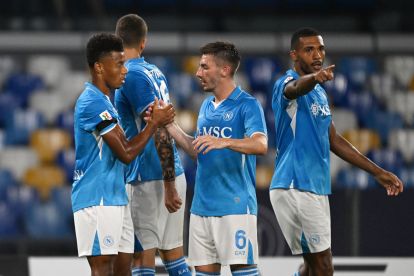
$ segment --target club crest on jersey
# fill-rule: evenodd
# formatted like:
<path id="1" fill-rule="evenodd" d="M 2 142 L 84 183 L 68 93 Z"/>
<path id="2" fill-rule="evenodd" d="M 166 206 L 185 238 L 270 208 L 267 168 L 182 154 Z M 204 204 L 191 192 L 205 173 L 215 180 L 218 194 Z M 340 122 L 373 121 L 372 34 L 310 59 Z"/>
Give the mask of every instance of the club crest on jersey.
<path id="1" fill-rule="evenodd" d="M 109 110 L 106 110 L 104 111 L 99 115 L 102 120 L 112 120 L 112 116 L 111 115 L 108 111 Z"/>
<path id="2" fill-rule="evenodd" d="M 310 106 L 311 113 L 315 116 L 319 116 L 317 115 L 323 116 L 327 116 L 331 115 L 331 114 L 330 110 L 329 105 L 321 105 L 315 102 Z"/>
<path id="3" fill-rule="evenodd" d="M 223 120 L 226 121 L 230 121 L 233 117 L 234 116 L 232 111 L 227 111 L 229 112 L 225 112 L 223 115 Z"/>

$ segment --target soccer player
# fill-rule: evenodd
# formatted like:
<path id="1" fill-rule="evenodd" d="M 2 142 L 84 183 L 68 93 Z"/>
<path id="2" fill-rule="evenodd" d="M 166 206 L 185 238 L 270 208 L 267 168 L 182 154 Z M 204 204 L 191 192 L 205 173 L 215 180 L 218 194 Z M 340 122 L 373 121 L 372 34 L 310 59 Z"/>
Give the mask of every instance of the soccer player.
<path id="1" fill-rule="evenodd" d="M 131 208 L 136 240 L 136 252 L 134 256 L 133 275 L 155 275 L 155 256 L 157 249 L 164 263 L 166 269 L 171 276 L 187 276 L 192 274 L 184 258 L 183 247 L 183 236 L 184 212 L 186 193 L 186 181 L 183 168 L 176 148 L 165 127 L 160 127 L 138 158 L 129 165 L 127 176 L 128 190 L 131 191 Z M 127 137 L 132 137 L 143 130 L 146 124 L 143 119 L 149 106 L 153 103 L 155 98 L 160 98 L 165 102 L 169 102 L 169 92 L 164 74 L 154 65 L 146 62 L 142 54 L 146 44 L 147 30 L 146 22 L 140 17 L 134 14 L 122 16 L 118 21 L 116 27 L 116 35 L 122 39 L 125 51 L 126 63 L 128 70 L 124 86 L 115 92 L 115 105 L 119 112 L 122 126 L 125 130 Z"/>
<path id="2" fill-rule="evenodd" d="M 290 57 L 293 62 L 293 70 L 288 70 L 285 75 L 278 79 L 274 85 L 272 105 L 275 117 L 277 154 L 275 164 L 275 171 L 271 182 L 270 197 L 276 216 L 286 240 L 293 254 L 302 254 L 305 263 L 295 275 L 333 275 L 331 244 L 330 213 L 328 196 L 331 192 L 329 150 L 341 158 L 373 175 L 380 185 L 385 188 L 389 196 L 395 196 L 403 191 L 403 184 L 395 175 L 379 167 L 363 155 L 337 132 L 332 120 L 326 92 L 320 84 L 333 79 L 335 64 L 324 68 L 325 48 L 321 34 L 316 30 L 309 28 L 298 29 L 292 36 Z"/>
<path id="3" fill-rule="evenodd" d="M 79 97 L 76 103 L 74 117 L 75 145 L 76 160 L 74 181 L 72 189 L 72 206 L 74 214 L 75 228 L 79 256 L 86 256 L 92 271 L 92 275 L 130 275 L 130 265 L 134 242 L 131 216 L 127 206 L 128 200 L 125 187 L 125 165 L 131 162 L 143 149 L 158 127 L 172 121 L 174 116 L 174 110 L 171 105 L 162 109 L 158 107 L 158 99 L 155 103 L 146 127 L 141 133 L 128 141 L 118 123 L 119 117 L 109 98 L 110 90 L 118 88 L 123 84 L 127 70 L 124 65 L 124 57 L 122 41 L 114 35 L 102 33 L 92 36 L 87 43 L 86 54 L 92 81 L 85 84 L 85 89 Z"/>
<path id="4" fill-rule="evenodd" d="M 257 100 L 235 84 L 234 77 L 240 63 L 240 55 L 234 44 L 223 42 L 214 42 L 201 47 L 201 58 L 196 75 L 199 80 L 204 91 L 214 94 L 204 100 L 200 109 L 198 117 L 196 138 L 189 136 L 176 124 L 171 124 L 166 127 L 175 140 L 192 157 L 197 159 L 197 167 L 194 196 L 191 209 L 189 236 L 189 255 L 190 263 L 195 266 L 196 275 L 220 275 L 221 265 L 230 265 L 232 275 L 260 275 L 257 266 L 258 255 L 257 232 L 257 205 L 255 189 L 256 155 L 267 153 L 267 131 L 262 108 Z"/>

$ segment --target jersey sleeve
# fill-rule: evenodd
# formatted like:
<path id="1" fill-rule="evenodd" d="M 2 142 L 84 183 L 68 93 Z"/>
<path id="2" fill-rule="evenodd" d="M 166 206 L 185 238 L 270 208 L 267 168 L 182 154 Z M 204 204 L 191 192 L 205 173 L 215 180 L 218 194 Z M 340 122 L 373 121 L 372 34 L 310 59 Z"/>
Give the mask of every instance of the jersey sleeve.
<path id="1" fill-rule="evenodd" d="M 113 108 L 103 100 L 97 100 L 95 101 L 89 101 L 85 107 L 80 117 L 81 127 L 85 130 L 89 132 L 97 131 L 101 135 L 107 133 L 115 127 L 117 122 L 115 114 Z M 103 121 L 108 121 L 111 123 L 106 123 L 104 128 L 98 127 Z"/>
<path id="2" fill-rule="evenodd" d="M 272 105 L 273 110 L 276 108 L 286 108 L 290 100 L 285 97 L 284 92 L 286 85 L 290 82 L 294 80 L 295 80 L 293 76 L 289 75 L 285 75 L 277 80 L 273 88 L 273 92 Z"/>
<path id="3" fill-rule="evenodd" d="M 157 92 L 154 87 L 150 79 L 142 73 L 131 72 L 127 77 L 124 87 L 125 95 L 136 113 L 141 115 L 148 107 L 152 103 L 154 102 L 155 97 L 158 97 Z"/>
<path id="4" fill-rule="evenodd" d="M 264 114 L 263 109 L 261 105 L 256 99 L 253 100 L 249 100 L 246 104 L 244 108 L 244 119 L 245 131 L 245 135 L 249 137 L 256 133 L 262 133 L 267 136 L 267 129 Z"/>

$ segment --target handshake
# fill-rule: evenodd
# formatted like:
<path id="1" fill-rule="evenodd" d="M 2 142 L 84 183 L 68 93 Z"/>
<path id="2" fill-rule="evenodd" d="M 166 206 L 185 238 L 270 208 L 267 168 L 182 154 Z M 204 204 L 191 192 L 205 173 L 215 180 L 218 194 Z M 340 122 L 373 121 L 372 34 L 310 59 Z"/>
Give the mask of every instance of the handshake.
<path id="1" fill-rule="evenodd" d="M 145 114 L 144 119 L 147 124 L 153 124 L 159 127 L 165 126 L 173 122 L 174 120 L 175 115 L 175 111 L 174 107 L 170 104 L 166 104 L 163 100 L 158 100 L 157 96 L 154 101 L 148 108 Z"/>

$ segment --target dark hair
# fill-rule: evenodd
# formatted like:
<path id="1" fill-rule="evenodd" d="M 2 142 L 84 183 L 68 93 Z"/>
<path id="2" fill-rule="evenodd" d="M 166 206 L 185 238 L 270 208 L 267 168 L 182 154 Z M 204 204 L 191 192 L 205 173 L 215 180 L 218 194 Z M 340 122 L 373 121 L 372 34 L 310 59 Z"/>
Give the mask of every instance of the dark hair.
<path id="1" fill-rule="evenodd" d="M 232 68 L 232 75 L 234 75 L 238 68 L 240 63 L 241 57 L 235 45 L 229 42 L 222 42 L 218 41 L 218 42 L 209 43 L 204 46 L 200 48 L 200 53 L 203 55 L 212 55 L 230 64 Z"/>
<path id="2" fill-rule="evenodd" d="M 99 61 L 102 57 L 109 54 L 113 51 L 118 52 L 123 52 L 123 47 L 122 40 L 114 35 L 109 33 L 100 33 L 92 36 L 88 41 L 86 48 L 86 54 L 87 60 L 89 67 L 93 67 L 95 63 Z"/>
<path id="3" fill-rule="evenodd" d="M 128 14 L 118 19 L 115 32 L 117 36 L 121 38 L 126 48 L 127 47 L 135 47 L 147 36 L 148 28 L 146 23 L 143 18 L 135 14 Z"/>
<path id="4" fill-rule="evenodd" d="M 291 50 L 293 50 L 297 48 L 299 40 L 302 37 L 316 36 L 320 36 L 321 35 L 320 32 L 315 29 L 309 27 L 305 27 L 297 30 L 294 32 L 291 38 Z"/>

